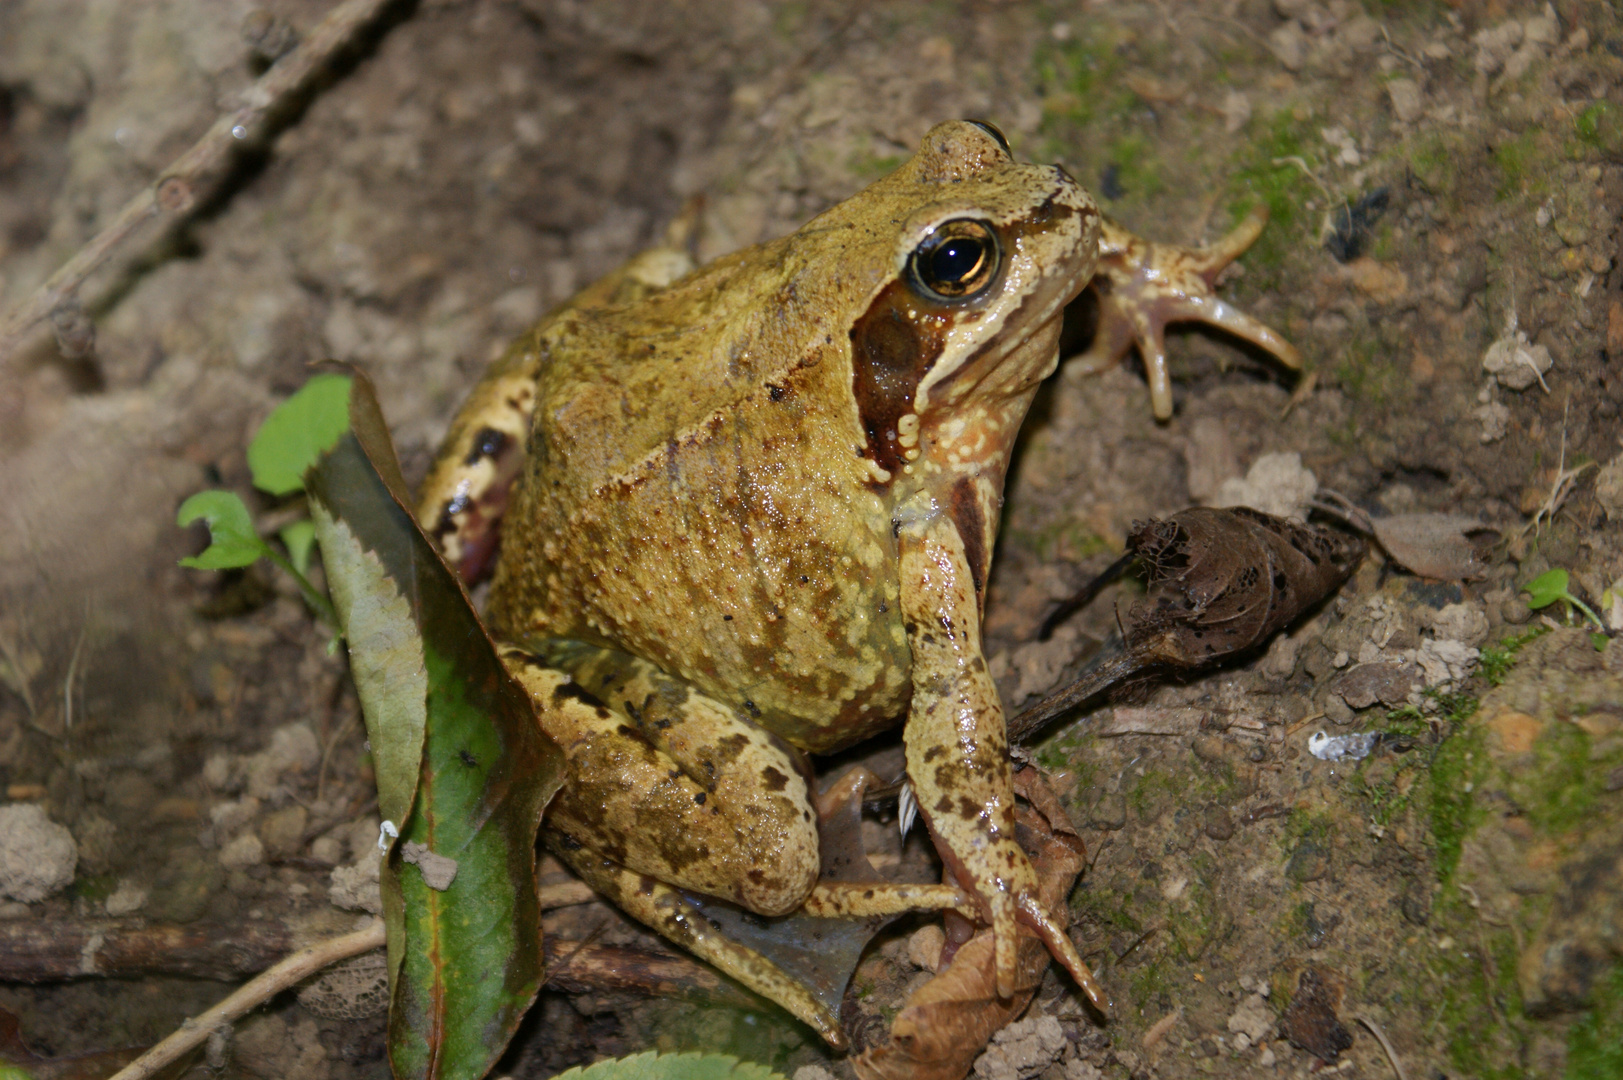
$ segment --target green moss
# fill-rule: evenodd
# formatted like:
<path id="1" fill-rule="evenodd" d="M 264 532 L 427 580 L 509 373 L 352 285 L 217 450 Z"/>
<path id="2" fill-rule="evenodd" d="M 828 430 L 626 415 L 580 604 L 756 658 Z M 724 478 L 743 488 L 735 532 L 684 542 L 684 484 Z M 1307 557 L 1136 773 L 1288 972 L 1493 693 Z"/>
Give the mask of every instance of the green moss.
<path id="1" fill-rule="evenodd" d="M 1479 664 L 1479 670 L 1490 686 L 1497 687 L 1501 685 L 1514 665 L 1517 653 L 1526 645 L 1549 632 L 1550 627 L 1540 624 L 1520 634 L 1504 639 L 1497 645 L 1482 649 Z"/>
<path id="2" fill-rule="evenodd" d="M 1372 338 L 1360 336 L 1350 340 L 1342 350 L 1342 357 L 1332 370 L 1337 384 L 1348 397 L 1361 404 L 1373 407 L 1383 407 L 1390 404 L 1404 381 L 1402 374 L 1389 360 L 1390 351 L 1379 347 L 1379 343 Z"/>
<path id="3" fill-rule="evenodd" d="M 1290 109 L 1281 109 L 1265 122 L 1261 134 L 1241 151 L 1230 186 L 1229 204 L 1232 220 L 1237 224 L 1259 200 L 1269 210 L 1270 224 L 1246 255 L 1247 267 L 1276 270 L 1282 265 L 1288 250 L 1303 243 L 1306 226 L 1301 206 L 1319 193 L 1313 182 L 1291 158 L 1308 163 L 1310 123 L 1296 118 Z"/>
<path id="4" fill-rule="evenodd" d="M 1291 811 L 1284 824 L 1280 839 L 1282 847 L 1288 852 L 1295 850 L 1304 842 L 1310 842 L 1324 850 L 1328 850 L 1336 831 L 1336 820 L 1329 812 L 1322 810 L 1311 810 L 1298 806 Z"/>
<path id="5" fill-rule="evenodd" d="M 1081 521 L 1063 520 L 1050 523 L 1037 529 L 1008 528 L 1004 530 L 1005 543 L 1013 543 L 1032 552 L 1045 564 L 1061 560 L 1078 561 L 1100 554 L 1115 554 L 1116 550 L 1107 540 Z"/>
<path id="6" fill-rule="evenodd" d="M 1446 1035 L 1448 1056 L 1462 1075 L 1485 1080 L 1520 1080 L 1527 1075 L 1524 1064 L 1529 1038 L 1523 1025 L 1520 999 L 1516 984 L 1518 952 L 1512 931 L 1502 930 L 1492 934 L 1471 932 L 1473 940 L 1461 940 L 1439 954 L 1436 973 L 1443 992 L 1435 1026 Z M 1482 925 L 1473 913 L 1450 912 L 1445 919 L 1453 926 Z"/>
<path id="7" fill-rule="evenodd" d="M 1476 807 L 1473 796 L 1485 773 L 1487 761 L 1483 748 L 1483 732 L 1481 726 L 1467 726 L 1451 734 L 1439 747 L 1432 761 L 1427 780 L 1426 802 L 1428 806 L 1435 856 L 1435 870 L 1440 881 L 1448 883 L 1457 867 L 1465 838 L 1483 816 L 1483 811 Z"/>
<path id="8" fill-rule="evenodd" d="M 1580 152 L 1568 155 L 1577 158 L 1589 156 L 1589 151 L 1599 151 L 1605 154 L 1614 154 L 1623 148 L 1623 110 L 1606 100 L 1593 102 L 1575 117 L 1573 130 Z"/>
<path id="9" fill-rule="evenodd" d="M 1117 138 L 1112 145 L 1107 159 L 1116 167 L 1118 183 L 1129 195 L 1143 197 L 1156 195 L 1166 190 L 1161 174 L 1161 164 L 1147 140 L 1140 133 Z"/>
<path id="10" fill-rule="evenodd" d="M 72 890 L 78 896 L 93 902 L 102 902 L 115 891 L 117 884 L 117 875 L 110 873 L 77 876 L 73 883 Z"/>
<path id="11" fill-rule="evenodd" d="M 1101 112 L 1116 113 L 1131 108 L 1137 98 L 1120 79 L 1123 60 L 1117 49 L 1118 41 L 1111 35 L 1117 28 L 1100 20 L 1085 20 L 1076 25 L 1076 35 L 1062 43 L 1045 38 L 1033 61 L 1038 86 L 1045 98 L 1045 123 L 1085 125 Z"/>
<path id="12" fill-rule="evenodd" d="M 907 160 L 907 156 L 895 154 L 875 155 L 871 150 L 865 149 L 852 154 L 847 161 L 847 167 L 854 176 L 864 181 L 872 181 L 891 173 Z"/>
<path id="13" fill-rule="evenodd" d="M 1623 965 L 1617 965 L 1605 976 L 1597 981 L 1593 1007 L 1569 1032 L 1567 1046 L 1568 1053 L 1564 1077 L 1568 1080 L 1612 1080 L 1623 1075 Z"/>
<path id="14" fill-rule="evenodd" d="M 1408 160 L 1411 171 L 1426 190 L 1452 202 L 1457 192 L 1459 181 L 1463 171 L 1460 166 L 1461 158 L 1467 151 L 1464 136 L 1455 132 L 1432 132 L 1418 138 L 1412 146 Z"/>
<path id="15" fill-rule="evenodd" d="M 1526 787 L 1527 814 L 1532 821 L 1548 834 L 1559 835 L 1579 827 L 1590 817 L 1602 795 L 1605 772 L 1591 761 L 1591 739 L 1584 731 L 1571 724 L 1556 724 L 1533 747 L 1537 764 L 1531 771 L 1519 773 L 1514 779 L 1517 787 Z"/>
<path id="16" fill-rule="evenodd" d="M 1524 191 L 1530 194 L 1538 194 L 1543 185 L 1535 182 L 1536 176 L 1537 140 L 1534 131 L 1527 131 L 1494 147 L 1492 154 L 1492 160 L 1499 174 L 1495 195 L 1501 201 Z"/>
<path id="17" fill-rule="evenodd" d="M 1141 817 L 1153 816 L 1152 811 L 1176 801 L 1184 786 L 1178 778 L 1168 773 L 1157 771 L 1146 771 L 1125 794 L 1126 803 Z"/>

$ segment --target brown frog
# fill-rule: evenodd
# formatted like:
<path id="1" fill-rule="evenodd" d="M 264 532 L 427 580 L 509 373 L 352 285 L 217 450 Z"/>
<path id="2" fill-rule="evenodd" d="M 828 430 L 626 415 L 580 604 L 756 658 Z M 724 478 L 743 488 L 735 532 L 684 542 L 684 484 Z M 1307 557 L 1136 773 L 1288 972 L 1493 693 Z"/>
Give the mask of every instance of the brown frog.
<path id="1" fill-rule="evenodd" d="M 1018 923 L 1033 930 L 1097 1001 L 1103 1000 L 1062 926 L 1036 899 L 1033 869 L 1015 840 L 1004 712 L 981 650 L 982 608 L 1010 450 L 1039 383 L 1056 368 L 1062 309 L 1091 281 L 1101 294 L 1102 325 L 1087 367 L 1113 362 L 1136 341 L 1146 359 L 1157 415 L 1171 413 L 1160 328 L 1175 318 L 1211 321 L 1296 364 L 1284 340 L 1211 296 L 1210 280 L 1258 234 L 1256 218 L 1214 248 L 1191 251 L 1148 244 L 1104 221 L 1088 194 L 1060 167 L 1018 163 L 995 127 L 970 120 L 937 125 L 905 165 L 786 237 L 696 267 L 675 247 L 648 252 L 550 315 L 509 349 L 463 406 L 423 492 L 419 515 L 468 580 L 494 565 L 487 619 L 570 766 L 566 786 L 548 812 L 549 843 L 583 878 L 635 916 L 813 1024 L 835 1046 L 844 1040 L 831 1012 L 763 956 L 717 935 L 680 890 L 722 897 L 758 914 L 865 915 L 950 907 L 993 928 L 998 992 L 1013 992 Z M 835 751 L 903 722 L 908 781 L 948 872 L 942 885 L 820 883 L 809 754 Z"/>

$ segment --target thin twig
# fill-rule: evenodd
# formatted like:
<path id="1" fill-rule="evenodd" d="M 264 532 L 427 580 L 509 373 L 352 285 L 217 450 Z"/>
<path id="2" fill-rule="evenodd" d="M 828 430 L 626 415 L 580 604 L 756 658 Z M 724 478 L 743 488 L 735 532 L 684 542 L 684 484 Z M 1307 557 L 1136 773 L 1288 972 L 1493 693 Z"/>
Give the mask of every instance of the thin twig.
<path id="1" fill-rule="evenodd" d="M 114 1076 L 110 1080 L 145 1080 L 208 1039 L 211 1034 L 236 1020 L 281 992 L 331 964 L 382 946 L 385 940 L 384 923 L 380 919 L 363 929 L 324 941 L 300 950 L 256 977 L 200 1016 L 187 1019 L 180 1028 Z"/>
<path id="2" fill-rule="evenodd" d="M 89 622 L 89 604 L 87 600 L 86 609 L 86 617 L 83 623 L 70 658 L 64 683 L 64 731 L 71 730 L 73 723 L 73 693 L 83 646 L 87 635 Z"/>
<path id="3" fill-rule="evenodd" d="M 207 133 L 119 211 L 112 221 L 0 322 L 0 368 L 20 349 L 35 326 L 75 300 L 82 285 L 128 237 L 149 220 L 166 216 L 171 221 L 181 221 L 205 201 L 210 189 L 227 171 L 226 165 L 241 148 L 260 145 L 272 132 L 272 121 L 283 105 L 307 89 L 330 61 L 397 0 L 347 0 L 335 7 L 301 44 L 279 60 L 242 94 L 240 107 L 218 118 Z"/>
<path id="4" fill-rule="evenodd" d="M 1356 1016 L 1357 1021 L 1367 1028 L 1377 1039 L 1396 1073 L 1399 1080 L 1408 1080 L 1407 1074 L 1393 1046 L 1381 1028 L 1368 1016 L 1360 1014 Z"/>

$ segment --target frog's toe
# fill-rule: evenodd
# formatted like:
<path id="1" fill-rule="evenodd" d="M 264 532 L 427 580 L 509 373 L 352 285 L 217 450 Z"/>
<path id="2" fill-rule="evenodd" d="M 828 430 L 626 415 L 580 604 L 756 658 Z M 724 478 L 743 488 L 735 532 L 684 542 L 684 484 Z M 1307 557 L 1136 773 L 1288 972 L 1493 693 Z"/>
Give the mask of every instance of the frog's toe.
<path id="1" fill-rule="evenodd" d="M 1235 229 L 1212 245 L 1194 249 L 1150 243 L 1108 222 L 1102 235 L 1100 262 L 1092 285 L 1099 302 L 1098 327 L 1090 349 L 1066 365 L 1072 374 L 1092 374 L 1119 362 L 1135 344 L 1144 360 L 1155 417 L 1170 419 L 1173 402 L 1164 345 L 1164 328 L 1174 322 L 1203 322 L 1246 340 L 1295 370 L 1301 366 L 1300 352 L 1273 329 L 1219 299 L 1212 290 L 1218 274 L 1257 238 L 1268 215 L 1256 210 Z"/>
<path id="2" fill-rule="evenodd" d="M 1093 1005 L 1102 1013 L 1109 1014 L 1109 1000 L 1063 928 L 1033 895 L 1027 894 L 1020 898 L 1020 911 L 1023 921 L 1035 931 L 1047 947 L 1051 955 L 1067 969 Z"/>

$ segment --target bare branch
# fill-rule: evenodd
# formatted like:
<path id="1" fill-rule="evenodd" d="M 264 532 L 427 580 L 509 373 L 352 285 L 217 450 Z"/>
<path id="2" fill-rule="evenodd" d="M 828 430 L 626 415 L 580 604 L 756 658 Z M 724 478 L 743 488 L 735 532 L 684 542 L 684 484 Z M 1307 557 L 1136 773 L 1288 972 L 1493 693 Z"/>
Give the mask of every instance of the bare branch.
<path id="1" fill-rule="evenodd" d="M 331 964 L 382 946 L 385 936 L 383 920 L 378 920 L 367 927 L 349 934 L 326 940 L 300 950 L 256 977 L 197 1018 L 189 1019 L 177 1030 L 114 1076 L 111 1080 L 146 1080 L 203 1042 L 215 1031 L 231 1023 L 271 998 Z"/>
<path id="2" fill-rule="evenodd" d="M 167 218 L 171 222 L 185 219 L 206 198 L 240 148 L 259 145 L 271 135 L 276 117 L 287 103 L 307 90 L 333 59 L 398 0 L 346 0 L 335 7 L 305 40 L 279 60 L 242 94 L 240 107 L 220 117 L 203 137 L 122 208 L 112 221 L 16 308 L 0 320 L 0 368 L 4 368 L 39 323 L 76 302 L 80 287 L 132 233 L 150 220 Z"/>

